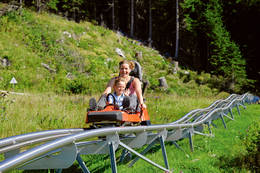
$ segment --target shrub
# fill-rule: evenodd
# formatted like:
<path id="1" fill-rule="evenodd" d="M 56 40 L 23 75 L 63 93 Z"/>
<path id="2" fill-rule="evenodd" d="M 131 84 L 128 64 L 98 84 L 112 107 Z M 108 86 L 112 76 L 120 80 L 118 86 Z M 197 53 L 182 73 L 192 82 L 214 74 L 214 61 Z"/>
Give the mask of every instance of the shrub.
<path id="1" fill-rule="evenodd" d="M 65 88 L 65 92 L 71 93 L 73 94 L 86 93 L 87 87 L 87 83 L 85 82 L 86 80 L 84 77 L 80 76 L 76 77 L 75 79 L 71 80 L 67 80 L 66 84 L 64 90 Z"/>

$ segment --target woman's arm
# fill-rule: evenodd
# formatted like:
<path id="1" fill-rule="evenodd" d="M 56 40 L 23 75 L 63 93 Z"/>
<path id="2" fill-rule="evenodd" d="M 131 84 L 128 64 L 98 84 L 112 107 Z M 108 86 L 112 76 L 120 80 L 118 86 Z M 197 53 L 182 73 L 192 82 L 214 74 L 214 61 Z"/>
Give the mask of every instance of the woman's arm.
<path id="1" fill-rule="evenodd" d="M 105 94 L 106 95 L 112 92 L 112 90 L 115 80 L 115 78 L 112 78 L 108 83 L 104 92 L 103 91 L 103 96 Z"/>
<path id="2" fill-rule="evenodd" d="M 135 78 L 133 82 L 133 83 L 137 97 L 139 102 L 140 106 L 146 108 L 146 105 L 144 103 L 142 94 L 141 83 L 139 79 L 137 78 Z"/>

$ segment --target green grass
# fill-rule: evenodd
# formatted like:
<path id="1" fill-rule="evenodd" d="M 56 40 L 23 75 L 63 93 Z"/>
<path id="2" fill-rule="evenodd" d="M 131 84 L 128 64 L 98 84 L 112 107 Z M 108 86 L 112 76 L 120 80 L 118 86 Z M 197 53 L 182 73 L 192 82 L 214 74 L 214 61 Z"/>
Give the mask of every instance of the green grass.
<path id="1" fill-rule="evenodd" d="M 80 95 L 59 95 L 52 93 L 46 93 L 42 94 L 28 94 L 23 96 L 17 95 L 10 95 L 6 98 L 1 98 L 2 110 L 6 110 L 1 118 L 1 127 L 0 132 L 1 138 L 36 131 L 61 128 L 76 128 L 87 127 L 84 123 L 86 112 L 86 110 L 90 96 Z M 171 122 L 178 119 L 189 111 L 193 109 L 206 107 L 212 103 L 217 97 L 193 97 L 173 95 L 158 93 L 156 94 L 147 94 L 146 98 L 146 102 L 151 120 L 153 122 L 158 124 Z M 98 95 L 94 97 L 98 100 Z M 24 122 L 22 123 L 16 123 L 18 122 Z"/>
<path id="2" fill-rule="evenodd" d="M 75 95 L 71 96 L 60 96 L 53 94 L 46 94 L 31 95 L 19 96 L 10 96 L 4 100 L 5 103 L 6 111 L 1 121 L 1 131 L 0 129 L 1 138 L 4 137 L 31 132 L 51 129 L 68 128 L 80 128 L 84 127 L 84 122 L 86 110 L 88 99 L 86 96 Z"/>
<path id="3" fill-rule="evenodd" d="M 252 140 L 254 135 L 250 136 L 249 132 L 251 133 L 259 131 L 259 124 L 256 128 L 256 131 L 250 131 L 248 127 L 255 122 L 259 122 L 260 109 L 259 105 L 248 105 L 246 110 L 242 109 L 240 117 L 234 108 L 235 121 L 226 120 L 227 126 L 225 130 L 220 120 L 216 121 L 218 128 L 212 128 L 215 137 L 193 136 L 194 146 L 195 152 L 190 152 L 188 138 L 178 142 L 180 146 L 184 149 L 185 153 L 178 149 L 173 145 L 167 144 L 166 147 L 170 168 L 177 172 L 247 172 L 250 170 L 246 161 L 251 153 L 246 149 L 251 147 L 256 148 L 253 144 Z M 86 127 L 84 120 L 89 97 L 78 95 L 72 96 L 64 95 L 62 96 L 49 93 L 50 94 L 42 94 L 23 96 L 19 96 L 11 95 L 5 98 L 6 112 L 4 119 L 1 120 L 1 138 L 9 136 L 50 129 L 69 128 L 77 128 Z M 214 101 L 220 97 L 182 97 L 175 95 L 168 96 L 163 94 L 157 95 L 146 95 L 148 108 L 152 123 L 168 123 L 178 119 L 189 111 L 194 109 L 207 107 Z M 110 161 L 108 155 L 97 155 L 93 156 L 82 156 L 91 172 L 111 172 L 110 165 Z M 141 160 L 135 164 L 133 168 L 128 168 L 127 164 L 118 164 L 118 172 L 161 172 L 160 170 Z M 147 157 L 159 164 L 164 165 L 162 154 L 158 144 L 147 155 Z M 62 172 L 79 172 L 81 171 L 76 162 L 73 166 Z M 117 157 L 120 157 L 120 151 L 117 151 Z M 14 170 L 13 172 L 22 172 Z M 141 148 L 137 151 L 141 152 Z M 204 131 L 207 133 L 207 129 Z"/>

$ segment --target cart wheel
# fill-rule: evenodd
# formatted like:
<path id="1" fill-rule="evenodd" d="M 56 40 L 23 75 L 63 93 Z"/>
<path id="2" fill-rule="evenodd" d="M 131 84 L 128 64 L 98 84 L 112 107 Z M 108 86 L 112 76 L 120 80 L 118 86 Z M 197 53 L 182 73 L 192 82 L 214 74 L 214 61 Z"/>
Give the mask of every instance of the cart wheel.
<path id="1" fill-rule="evenodd" d="M 147 126 L 151 125 L 151 124 L 150 120 L 146 120 L 148 121 L 143 121 L 142 120 L 141 125 L 147 125 Z"/>

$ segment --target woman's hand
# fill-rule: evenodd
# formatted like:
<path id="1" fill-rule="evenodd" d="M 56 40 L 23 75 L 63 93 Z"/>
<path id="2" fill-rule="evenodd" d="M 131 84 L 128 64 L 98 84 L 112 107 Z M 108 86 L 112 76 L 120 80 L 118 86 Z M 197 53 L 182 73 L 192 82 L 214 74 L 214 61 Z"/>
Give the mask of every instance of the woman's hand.
<path id="1" fill-rule="evenodd" d="M 147 108 L 145 104 L 143 102 L 141 105 L 140 103 L 140 108 Z"/>
<path id="2" fill-rule="evenodd" d="M 128 90 L 127 88 L 124 93 L 126 96 L 129 96 L 130 92 L 129 88 Z"/>

